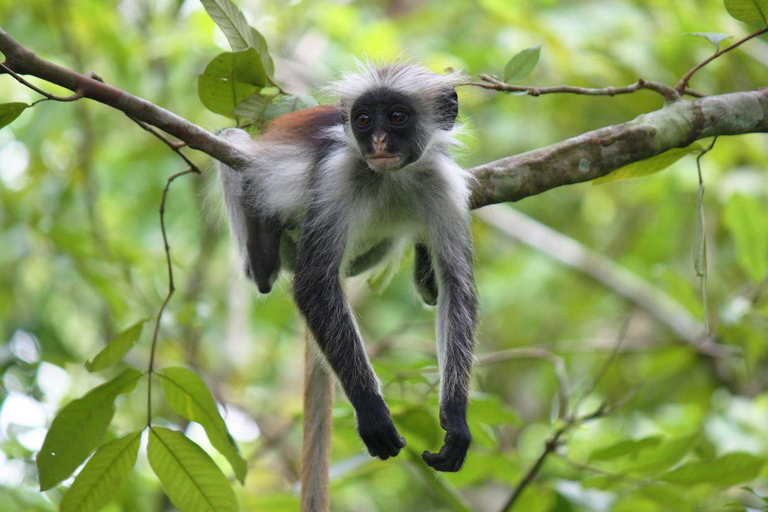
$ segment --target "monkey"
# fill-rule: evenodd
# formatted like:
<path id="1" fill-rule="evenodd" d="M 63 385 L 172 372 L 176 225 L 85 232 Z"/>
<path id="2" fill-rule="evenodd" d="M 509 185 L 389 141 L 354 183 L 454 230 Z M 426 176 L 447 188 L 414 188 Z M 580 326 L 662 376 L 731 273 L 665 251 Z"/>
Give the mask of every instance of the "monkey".
<path id="1" fill-rule="evenodd" d="M 293 273 L 293 299 L 323 356 L 355 410 L 358 434 L 370 455 L 384 460 L 396 456 L 406 444 L 394 425 L 379 382 L 368 359 L 353 312 L 343 291 L 342 279 L 363 272 L 391 254 L 402 244 L 413 244 L 415 254 L 414 281 L 424 303 L 437 306 L 436 341 L 441 381 L 439 419 L 446 436 L 439 453 L 423 452 L 422 459 L 436 471 L 455 472 L 463 466 L 472 438 L 467 421 L 468 397 L 478 311 L 469 210 L 472 176 L 452 160 L 450 148 L 457 146 L 458 84 L 463 81 L 460 73 L 439 74 L 415 63 L 397 63 L 380 66 L 362 62 L 357 70 L 344 75 L 327 89 L 337 97 L 337 103 L 294 112 L 273 119 L 256 139 L 237 127 L 224 130 L 220 135 L 250 156 L 247 166 L 239 171 L 219 163 L 220 179 L 231 232 L 242 255 L 244 271 L 262 294 L 269 293 L 282 267 Z"/>

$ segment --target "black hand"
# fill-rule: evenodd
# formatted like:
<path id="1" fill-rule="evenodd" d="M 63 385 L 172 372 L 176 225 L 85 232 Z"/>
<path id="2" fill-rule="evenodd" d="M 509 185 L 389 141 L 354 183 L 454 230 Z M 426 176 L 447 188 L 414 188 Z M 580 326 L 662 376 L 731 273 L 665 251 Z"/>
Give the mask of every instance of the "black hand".
<path id="1" fill-rule="evenodd" d="M 385 414 L 378 414 L 374 417 L 366 415 L 358 415 L 358 433 L 365 444 L 368 451 L 371 456 L 386 460 L 390 457 L 394 457 L 398 455 L 401 449 L 406 446 L 406 440 L 399 435 L 392 421 L 388 409 Z"/>
<path id="2" fill-rule="evenodd" d="M 472 440 L 471 434 L 464 418 L 449 420 L 450 412 L 443 408 L 440 415 L 441 419 L 441 426 L 446 432 L 443 445 L 438 453 L 432 453 L 428 451 L 423 452 L 422 457 L 426 464 L 438 471 L 449 472 L 456 472 L 460 470 L 465 460 L 467 452 Z"/>

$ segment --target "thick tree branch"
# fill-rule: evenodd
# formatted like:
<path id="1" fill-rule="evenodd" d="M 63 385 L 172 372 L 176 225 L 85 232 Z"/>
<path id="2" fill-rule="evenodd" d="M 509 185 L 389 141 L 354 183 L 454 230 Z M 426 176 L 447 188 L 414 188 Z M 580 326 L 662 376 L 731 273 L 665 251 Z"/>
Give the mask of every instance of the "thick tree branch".
<path id="1" fill-rule="evenodd" d="M 470 169 L 477 179 L 473 191 L 473 207 L 477 208 L 492 204 L 519 200 L 561 186 L 593 180 L 628 164 L 652 157 L 674 148 L 687 146 L 699 139 L 723 135 L 736 135 L 759 132 L 768 132 L 768 88 L 759 90 L 706 97 L 693 101 L 680 101 L 627 122 L 589 132 L 556 144 L 478 166 Z"/>
<path id="2" fill-rule="evenodd" d="M 676 101 L 659 110 L 641 116 L 632 121 L 596 130 L 553 145 L 481 165 L 470 170 L 478 178 L 473 188 L 473 207 L 518 200 L 560 186 L 592 180 L 630 163 L 646 159 L 676 147 L 684 147 L 699 139 L 721 135 L 735 135 L 768 131 L 768 88 L 754 91 L 706 97 L 693 101 Z M 234 168 L 243 167 L 248 157 L 236 147 L 204 129 L 154 104 L 96 80 L 44 60 L 25 48 L 0 28 L 0 50 L 6 57 L 5 65 L 16 73 L 32 75 L 118 109 L 134 118 L 156 127 Z"/>
<path id="3" fill-rule="evenodd" d="M 83 97 L 92 99 L 120 110 L 131 117 L 156 127 L 185 142 L 191 148 L 200 150 L 235 168 L 242 167 L 248 158 L 237 148 L 217 136 L 177 115 L 145 100 L 99 81 L 93 78 L 62 67 L 41 58 L 25 48 L 0 27 L 0 50 L 6 58 L 4 65 L 19 75 L 31 75 L 68 89 Z"/>

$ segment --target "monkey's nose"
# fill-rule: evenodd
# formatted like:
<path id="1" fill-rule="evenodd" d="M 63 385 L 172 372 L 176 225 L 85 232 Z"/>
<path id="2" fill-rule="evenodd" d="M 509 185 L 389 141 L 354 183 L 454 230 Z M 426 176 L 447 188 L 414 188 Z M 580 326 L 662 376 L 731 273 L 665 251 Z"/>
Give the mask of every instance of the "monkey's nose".
<path id="1" fill-rule="evenodd" d="M 387 136 L 386 132 L 377 132 L 372 135 L 372 140 L 374 144 L 374 148 L 376 153 L 380 153 L 384 152 L 385 148 L 386 148 Z"/>

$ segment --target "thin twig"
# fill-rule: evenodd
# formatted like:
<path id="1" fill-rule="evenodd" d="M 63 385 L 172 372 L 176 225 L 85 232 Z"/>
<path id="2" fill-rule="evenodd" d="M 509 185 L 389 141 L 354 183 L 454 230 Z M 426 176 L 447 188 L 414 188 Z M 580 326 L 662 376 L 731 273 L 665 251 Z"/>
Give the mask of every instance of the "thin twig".
<path id="1" fill-rule="evenodd" d="M 181 158 L 182 158 L 189 167 L 196 173 L 200 174 L 201 172 L 198 166 L 192 162 L 190 158 L 181 151 L 181 148 L 186 146 L 186 143 L 173 141 L 164 134 L 154 127 L 129 115 L 126 116 L 137 124 L 141 128 L 155 136 L 165 144 Z"/>
<path id="2" fill-rule="evenodd" d="M 53 100 L 63 102 L 75 101 L 83 97 L 83 91 L 80 90 L 69 96 L 60 96 L 54 95 L 43 90 L 34 85 L 22 77 L 4 64 L 0 62 L 0 69 L 2 70 L 23 85 L 31 89 L 45 97 L 44 99 L 38 100 L 32 103 L 31 107 L 42 101 Z"/>
<path id="3" fill-rule="evenodd" d="M 679 94 L 685 91 L 691 78 L 697 71 L 722 55 L 736 48 L 742 44 L 752 39 L 768 32 L 768 27 L 765 27 L 757 31 L 736 42 L 724 49 L 717 52 L 687 72 L 680 80 L 676 87 L 676 90 Z"/>
<path id="4" fill-rule="evenodd" d="M 201 174 L 199 167 L 188 157 L 183 153 L 181 152 L 181 148 L 186 146 L 186 143 L 182 141 L 173 141 L 163 133 L 155 127 L 126 113 L 126 116 L 143 129 L 153 135 L 164 143 L 173 151 L 197 174 Z M 102 83 L 105 83 L 103 79 L 94 72 L 90 71 L 85 73 L 86 76 Z"/>
<path id="5" fill-rule="evenodd" d="M 175 173 L 168 178 L 162 194 L 159 209 L 161 231 L 164 245 L 168 275 L 168 292 L 156 316 L 156 320 L 153 332 L 148 369 L 147 412 L 147 426 L 151 427 L 152 382 L 152 375 L 154 371 L 154 362 L 160 323 L 165 309 L 175 291 L 173 273 L 169 246 L 165 224 L 165 205 L 167 196 L 171 183 L 177 178 L 184 175 L 192 173 L 200 174 L 200 171 L 193 167 L 191 167 L 185 170 Z"/>
<path id="6" fill-rule="evenodd" d="M 546 87 L 514 85 L 505 83 L 486 74 L 481 74 L 480 77 L 483 82 L 469 82 L 462 84 L 507 92 L 522 92 L 535 97 L 545 94 L 560 93 L 567 93 L 592 96 L 612 96 L 633 93 L 645 89 L 654 91 L 663 96 L 666 102 L 674 102 L 681 99 L 680 93 L 671 87 L 659 82 L 645 80 L 641 78 L 633 84 L 622 87 L 587 88 L 572 86 L 560 86 Z M 701 94 L 694 91 L 688 91 L 694 96 Z"/>
<path id="7" fill-rule="evenodd" d="M 578 411 L 583 401 L 592 394 L 604 377 L 618 355 L 629 328 L 631 317 L 628 317 L 621 326 L 616 341 L 610 354 L 601 367 L 589 388 L 586 391 L 578 400 L 574 408 L 573 415 L 578 414 Z"/>

